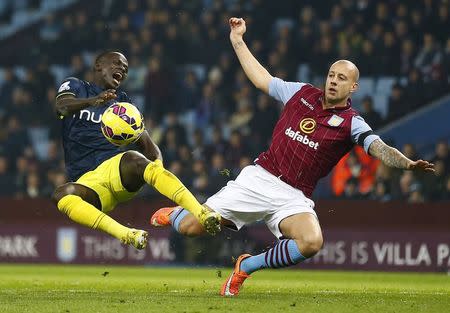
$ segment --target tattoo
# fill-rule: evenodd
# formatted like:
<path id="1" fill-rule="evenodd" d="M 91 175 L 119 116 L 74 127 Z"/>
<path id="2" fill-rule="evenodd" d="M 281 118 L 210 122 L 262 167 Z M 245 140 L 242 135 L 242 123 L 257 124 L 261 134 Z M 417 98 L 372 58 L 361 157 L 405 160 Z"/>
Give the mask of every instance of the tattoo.
<path id="1" fill-rule="evenodd" d="M 243 41 L 239 41 L 234 43 L 233 44 L 233 48 L 236 50 L 240 48 L 240 47 L 244 45 L 244 42 Z"/>
<path id="2" fill-rule="evenodd" d="M 390 167 L 402 169 L 407 169 L 410 162 L 410 160 L 406 157 L 398 150 L 385 144 L 381 139 L 377 139 L 370 145 L 369 149 L 369 153 L 373 156 L 381 160 L 385 164 Z"/>

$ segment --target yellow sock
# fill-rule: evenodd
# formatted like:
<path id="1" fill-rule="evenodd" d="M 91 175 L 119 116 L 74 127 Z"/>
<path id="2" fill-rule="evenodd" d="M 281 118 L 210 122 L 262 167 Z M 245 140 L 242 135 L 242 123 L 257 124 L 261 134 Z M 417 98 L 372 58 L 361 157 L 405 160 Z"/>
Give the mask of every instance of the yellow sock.
<path id="1" fill-rule="evenodd" d="M 150 185 L 157 189 L 160 193 L 164 195 L 193 214 L 194 216 L 199 217 L 204 209 L 203 207 L 192 194 L 176 176 L 162 166 L 161 162 L 155 161 L 148 164 L 144 172 L 144 180 Z"/>
<path id="2" fill-rule="evenodd" d="M 129 228 L 123 226 L 107 215 L 99 210 L 89 203 L 83 200 L 81 197 L 73 195 L 67 195 L 59 200 L 57 206 L 60 211 L 66 214 L 69 218 L 78 223 L 94 229 L 98 229 L 103 231 L 122 241 L 127 235 Z"/>

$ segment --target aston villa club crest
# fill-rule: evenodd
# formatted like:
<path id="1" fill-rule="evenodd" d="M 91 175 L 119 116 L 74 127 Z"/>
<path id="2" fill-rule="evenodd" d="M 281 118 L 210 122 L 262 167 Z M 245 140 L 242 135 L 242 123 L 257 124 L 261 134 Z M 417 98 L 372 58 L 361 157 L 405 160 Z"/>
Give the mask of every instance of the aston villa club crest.
<path id="1" fill-rule="evenodd" d="M 328 121 L 328 123 L 330 126 L 337 127 L 343 123 L 344 119 L 334 114 Z"/>
<path id="2" fill-rule="evenodd" d="M 57 230 L 57 242 L 56 253 L 59 260 L 63 262 L 69 262 L 73 261 L 76 257 L 77 253 L 77 230 L 74 228 L 64 227 Z"/>

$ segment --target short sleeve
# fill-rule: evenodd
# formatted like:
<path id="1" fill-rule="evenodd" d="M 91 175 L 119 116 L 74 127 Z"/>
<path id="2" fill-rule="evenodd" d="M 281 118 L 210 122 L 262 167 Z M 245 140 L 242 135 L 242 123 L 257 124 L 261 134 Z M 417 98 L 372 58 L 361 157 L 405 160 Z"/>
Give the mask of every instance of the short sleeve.
<path id="1" fill-rule="evenodd" d="M 279 78 L 273 77 L 269 84 L 269 95 L 285 104 L 291 99 L 293 95 L 301 89 L 306 84 L 298 82 L 286 82 Z"/>
<path id="2" fill-rule="evenodd" d="M 79 79 L 72 77 L 68 77 L 70 78 L 65 79 L 63 83 L 60 86 L 58 90 L 56 98 L 60 97 L 60 96 L 69 94 L 78 97 L 79 95 L 80 90 L 81 86 L 81 82 Z"/>
<path id="3" fill-rule="evenodd" d="M 370 145 L 374 140 L 381 138 L 374 133 L 369 125 L 365 121 L 362 117 L 357 115 L 352 118 L 351 127 L 351 133 L 352 141 L 356 144 L 362 146 L 367 153 Z"/>

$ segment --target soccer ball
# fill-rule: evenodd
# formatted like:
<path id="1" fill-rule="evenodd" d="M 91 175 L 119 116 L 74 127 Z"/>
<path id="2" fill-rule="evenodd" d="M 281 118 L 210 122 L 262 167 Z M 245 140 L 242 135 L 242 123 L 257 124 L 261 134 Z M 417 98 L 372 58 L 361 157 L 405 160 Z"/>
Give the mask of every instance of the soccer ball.
<path id="1" fill-rule="evenodd" d="M 117 146 L 124 146 L 135 142 L 142 134 L 145 128 L 142 114 L 140 112 L 134 105 L 124 102 L 117 102 L 108 107 L 103 114 L 101 120 L 101 129 L 103 134 L 109 142 Z"/>

